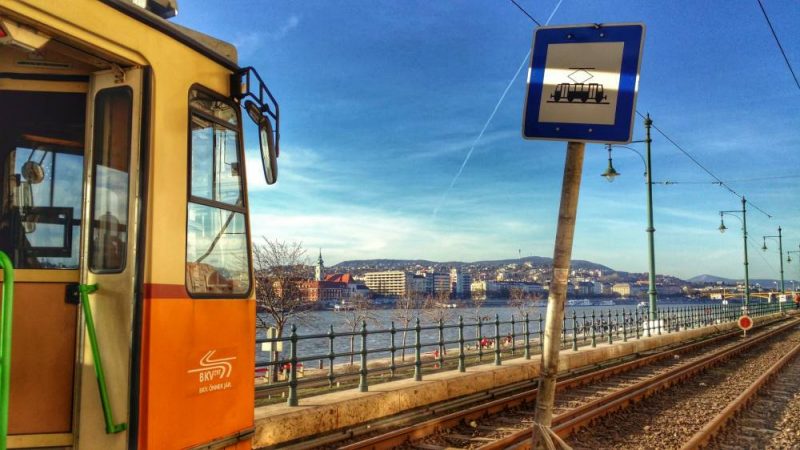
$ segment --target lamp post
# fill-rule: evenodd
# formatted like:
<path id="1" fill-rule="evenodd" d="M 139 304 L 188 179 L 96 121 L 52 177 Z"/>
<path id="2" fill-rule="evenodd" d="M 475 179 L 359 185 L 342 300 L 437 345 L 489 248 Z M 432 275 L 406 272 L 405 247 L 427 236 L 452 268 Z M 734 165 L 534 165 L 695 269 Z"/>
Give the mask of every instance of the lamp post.
<path id="1" fill-rule="evenodd" d="M 628 149 L 634 152 L 642 158 L 645 166 L 645 173 L 647 189 L 647 214 L 648 222 L 646 232 L 648 233 L 649 281 L 648 293 L 649 301 L 648 313 L 651 324 L 657 320 L 657 302 L 656 275 L 654 249 L 654 234 L 655 230 L 653 220 L 652 180 L 651 159 L 651 132 L 652 120 L 648 113 L 644 120 L 644 124 L 646 131 L 646 139 L 642 141 L 632 141 L 638 143 L 642 142 L 646 143 L 646 157 L 643 157 L 640 152 L 630 147 L 620 146 L 615 146 Z M 608 152 L 608 166 L 605 172 L 601 176 L 605 177 L 609 182 L 613 182 L 614 178 L 621 174 L 614 169 L 612 162 L 611 153 L 612 144 L 607 144 Z"/>
<path id="2" fill-rule="evenodd" d="M 798 245 L 799 250 L 791 251 L 787 251 L 787 257 L 786 262 L 790 264 L 792 262 L 791 255 L 791 254 L 796 253 L 799 255 L 800 255 L 800 245 Z M 795 286 L 795 282 L 796 281 L 792 280 L 793 287 L 793 291 L 796 291 Z"/>
<path id="3" fill-rule="evenodd" d="M 780 273 L 780 288 L 781 294 L 785 293 L 784 275 L 783 262 L 782 239 L 782 230 L 779 225 L 777 235 L 766 235 L 762 236 L 763 241 L 762 250 L 766 252 L 767 251 L 766 240 L 768 238 L 777 238 L 779 245 L 779 251 Z M 781 304 L 779 299 L 779 309 L 782 310 Z"/>
<path id="4" fill-rule="evenodd" d="M 720 233 L 724 233 L 727 229 L 724 223 L 723 215 L 727 214 L 731 216 L 736 217 L 742 221 L 743 227 L 744 258 L 745 284 L 745 288 L 744 309 L 746 314 L 749 305 L 750 297 L 749 272 L 749 268 L 747 242 L 746 213 L 746 201 L 745 197 L 742 197 L 742 210 L 728 210 L 719 212 L 721 221 L 719 228 Z M 737 213 L 742 214 L 741 218 L 735 214 Z"/>

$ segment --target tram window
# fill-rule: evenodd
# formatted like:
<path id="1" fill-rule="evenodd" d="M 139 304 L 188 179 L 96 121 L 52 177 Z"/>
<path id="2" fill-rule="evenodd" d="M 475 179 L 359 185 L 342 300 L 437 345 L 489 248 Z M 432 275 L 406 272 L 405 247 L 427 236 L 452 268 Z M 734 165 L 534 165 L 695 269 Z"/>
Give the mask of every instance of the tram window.
<path id="1" fill-rule="evenodd" d="M 79 264 L 80 223 L 82 200 L 83 158 L 79 143 L 74 143 L 75 148 L 50 145 L 42 145 L 40 141 L 54 141 L 50 139 L 26 135 L 23 143 L 11 150 L 5 162 L 5 174 L 3 186 L 4 198 L 0 228 L 2 247 L 10 245 L 15 267 L 23 269 L 76 269 Z"/>
<path id="2" fill-rule="evenodd" d="M 201 90 L 193 89 L 190 93 L 190 108 L 210 116 L 234 127 L 238 126 L 238 118 L 236 110 L 232 105 L 225 101 L 216 98 Z"/>
<path id="3" fill-rule="evenodd" d="M 192 295 L 208 297 L 230 295 L 245 296 L 250 290 L 250 265 L 248 252 L 240 142 L 237 110 L 230 104 L 200 90 L 192 90 L 190 94 L 190 159 L 189 174 L 190 178 L 187 229 L 186 280 L 187 289 Z"/>
<path id="4" fill-rule="evenodd" d="M 94 184 L 91 217 L 90 267 L 93 272 L 121 272 L 125 266 L 127 239 L 129 174 L 132 104 L 132 92 L 127 86 L 102 90 L 96 96 L 94 110 L 93 165 Z"/>
<path id="5" fill-rule="evenodd" d="M 238 154 L 238 133 L 234 131 L 193 115 L 191 125 L 192 164 L 191 171 L 192 175 L 191 192 L 192 196 L 198 197 L 231 205 L 243 206 Z"/>
<path id="6" fill-rule="evenodd" d="M 188 210 L 187 265 L 186 281 L 189 292 L 196 294 L 246 294 L 249 290 L 249 271 L 247 253 L 247 244 L 244 214 L 199 204 L 189 203 Z"/>

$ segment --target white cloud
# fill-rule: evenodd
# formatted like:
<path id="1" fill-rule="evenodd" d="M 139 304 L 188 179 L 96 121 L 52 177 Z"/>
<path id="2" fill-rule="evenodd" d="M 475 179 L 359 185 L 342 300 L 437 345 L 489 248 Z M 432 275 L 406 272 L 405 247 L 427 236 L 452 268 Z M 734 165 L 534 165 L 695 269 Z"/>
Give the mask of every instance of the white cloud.
<path id="1" fill-rule="evenodd" d="M 239 32 L 234 36 L 233 43 L 236 47 L 241 55 L 251 55 L 260 48 L 262 44 L 265 40 L 273 41 L 279 41 L 286 37 L 289 33 L 299 25 L 300 21 L 300 17 L 296 15 L 290 15 L 283 24 L 273 29 L 273 31 L 263 31 Z"/>

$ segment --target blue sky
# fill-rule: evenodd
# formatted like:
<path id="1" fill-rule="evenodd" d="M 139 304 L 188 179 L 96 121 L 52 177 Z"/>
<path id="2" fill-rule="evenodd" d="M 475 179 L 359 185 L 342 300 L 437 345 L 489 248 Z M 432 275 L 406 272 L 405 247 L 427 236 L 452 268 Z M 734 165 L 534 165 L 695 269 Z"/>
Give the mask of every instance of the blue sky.
<path id="1" fill-rule="evenodd" d="M 314 254 L 321 246 L 326 263 L 365 258 L 420 258 L 443 261 L 512 258 L 522 255 L 552 256 L 565 152 L 565 143 L 522 140 L 520 131 L 526 69 L 509 85 L 529 50 L 534 24 L 507 0 L 419 1 L 233 1 L 183 1 L 176 21 L 233 43 L 239 48 L 241 65 L 255 65 L 280 102 L 282 118 L 278 184 L 268 187 L 259 181 L 255 135 L 247 135 L 253 235 L 300 241 Z M 797 181 L 800 158 L 800 95 L 755 1 L 671 1 L 665 2 L 564 0 L 556 11 L 557 1 L 519 1 L 543 24 L 552 13 L 551 25 L 642 21 L 647 27 L 637 108 L 699 161 L 772 218 L 750 208 L 748 218 L 751 277 L 778 278 L 777 242 L 768 241 L 769 251 L 761 252 L 761 236 L 784 229 L 784 249 L 800 250 L 800 213 Z M 710 177 L 658 134 L 653 135 L 653 179 L 695 183 L 654 186 L 657 271 L 686 278 L 703 273 L 742 278 L 742 241 L 738 219 L 726 216 L 727 233 L 719 235 L 719 210 L 741 209 L 740 199 L 711 183 Z M 611 184 L 600 177 L 608 161 L 604 146 L 590 143 L 586 150 L 573 258 L 591 260 L 623 271 L 647 271 L 644 165 L 637 155 L 625 149 L 614 150 L 614 165 L 623 175 Z M 800 42 L 796 32 L 800 10 L 795 0 L 763 0 L 791 63 L 800 71 Z M 448 188 L 507 86 L 508 92 L 455 184 Z M 786 268 L 787 278 L 800 279 L 800 253 Z M 644 138 L 644 128 L 638 119 L 633 138 Z"/>

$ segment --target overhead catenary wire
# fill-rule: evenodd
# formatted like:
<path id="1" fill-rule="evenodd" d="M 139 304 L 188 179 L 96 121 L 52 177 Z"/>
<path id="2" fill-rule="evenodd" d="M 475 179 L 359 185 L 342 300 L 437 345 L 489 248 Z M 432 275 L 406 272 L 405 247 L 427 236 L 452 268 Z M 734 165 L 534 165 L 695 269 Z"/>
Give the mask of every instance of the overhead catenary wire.
<path id="1" fill-rule="evenodd" d="M 753 244 L 751 240 L 748 240 L 748 246 L 753 252 L 754 253 L 758 254 L 771 271 L 775 272 L 780 273 L 765 257 L 761 248 L 754 248 L 756 244 Z"/>
<path id="2" fill-rule="evenodd" d="M 800 90 L 800 82 L 793 68 L 792 67 L 774 28 L 768 15 L 761 1 L 762 0 L 756 0 L 766 20 L 773 37 L 793 78 L 796 85 Z"/>
<path id="3" fill-rule="evenodd" d="M 651 126 L 669 142 L 691 160 L 696 165 L 704 171 L 716 181 L 712 183 L 723 187 L 731 193 L 741 199 L 743 195 L 738 193 L 723 180 L 716 175 L 703 165 L 697 159 L 670 137 L 662 130 L 654 124 Z M 510 0 L 511 2 L 536 24 L 541 26 L 538 21 L 531 16 L 527 11 L 514 0 Z M 768 218 L 772 218 L 772 216 L 761 208 L 749 201 L 747 202 L 755 209 L 767 216 Z M 636 114 L 644 119 L 646 117 L 636 109 Z M 563 0 L 560 0 L 556 7 L 557 9 Z"/>
<path id="4" fill-rule="evenodd" d="M 514 0 L 510 0 L 516 7 L 532 21 L 538 26 L 542 26 L 540 22 L 539 22 L 533 17 L 520 5 Z"/>
<path id="5" fill-rule="evenodd" d="M 692 155 L 656 125 L 652 123 L 652 127 L 662 136 L 676 148 L 692 161 L 696 165 L 704 171 L 715 180 L 718 185 L 724 188 L 734 195 L 742 199 L 744 195 L 739 193 L 731 187 L 723 180 L 716 175 L 701 163 Z M 752 207 L 765 215 L 769 218 L 773 217 L 755 204 L 748 200 L 748 204 Z M 636 114 L 643 118 L 646 116 L 637 110 Z"/>

